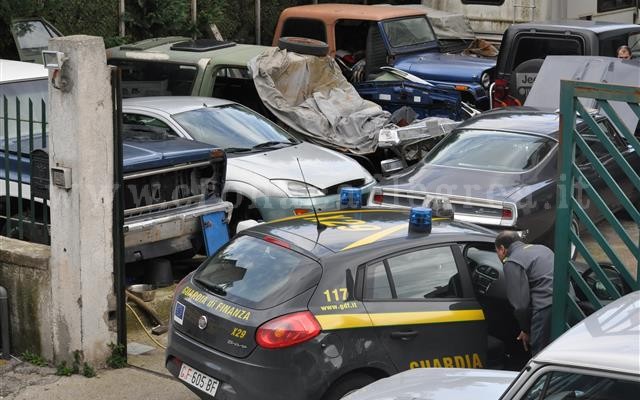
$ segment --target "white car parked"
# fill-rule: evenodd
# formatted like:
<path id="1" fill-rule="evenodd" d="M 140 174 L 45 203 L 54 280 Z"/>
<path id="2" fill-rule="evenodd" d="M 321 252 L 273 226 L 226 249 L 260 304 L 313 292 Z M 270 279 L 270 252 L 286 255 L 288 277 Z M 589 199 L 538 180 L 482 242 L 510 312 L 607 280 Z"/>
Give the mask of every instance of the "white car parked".
<path id="1" fill-rule="evenodd" d="M 552 343 L 528 363 L 520 373 L 488 370 L 450 369 L 413 369 L 373 383 L 345 397 L 344 400 L 452 400 L 457 399 L 490 400 L 567 400 L 571 399 L 592 400 L 626 400 L 637 399 L 640 394 L 640 291 L 635 291 L 608 305 L 586 318 Z"/>

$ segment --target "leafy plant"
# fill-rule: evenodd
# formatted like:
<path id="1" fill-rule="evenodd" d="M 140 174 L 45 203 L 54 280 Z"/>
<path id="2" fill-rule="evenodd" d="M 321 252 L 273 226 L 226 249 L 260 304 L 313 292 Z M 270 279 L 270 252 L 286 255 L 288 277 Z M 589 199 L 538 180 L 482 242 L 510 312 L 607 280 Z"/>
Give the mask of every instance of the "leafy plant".
<path id="1" fill-rule="evenodd" d="M 61 376 L 71 376 L 74 372 L 74 370 L 72 366 L 68 366 L 66 362 L 67 361 L 62 361 L 57 365 L 56 370 L 56 375 Z"/>
<path id="2" fill-rule="evenodd" d="M 111 350 L 111 355 L 107 358 L 106 363 L 110 368 L 117 369 L 126 367 L 127 364 L 126 351 L 125 347 L 121 344 L 109 343 L 108 346 Z"/>
<path id="3" fill-rule="evenodd" d="M 83 373 L 81 374 L 87 378 L 91 378 L 96 376 L 96 372 L 94 368 L 87 363 L 85 362 L 83 366 Z"/>
<path id="4" fill-rule="evenodd" d="M 28 350 L 27 350 L 23 352 L 21 356 L 23 360 L 36 366 L 43 367 L 47 365 L 48 365 L 48 363 L 43 357 Z"/>
<path id="5" fill-rule="evenodd" d="M 73 358 L 74 360 L 71 367 L 72 371 L 73 374 L 77 374 L 80 372 L 81 358 L 82 354 L 79 350 L 75 350 L 73 353 Z"/>

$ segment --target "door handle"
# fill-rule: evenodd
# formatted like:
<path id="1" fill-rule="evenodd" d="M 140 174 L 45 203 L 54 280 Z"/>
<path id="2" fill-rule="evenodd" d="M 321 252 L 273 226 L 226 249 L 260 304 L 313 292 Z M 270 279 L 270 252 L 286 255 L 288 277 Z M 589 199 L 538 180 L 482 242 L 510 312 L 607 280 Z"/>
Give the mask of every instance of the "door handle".
<path id="1" fill-rule="evenodd" d="M 418 335 L 418 331 L 402 331 L 400 332 L 392 332 L 390 335 L 392 339 L 398 339 L 406 341 L 411 339 Z"/>

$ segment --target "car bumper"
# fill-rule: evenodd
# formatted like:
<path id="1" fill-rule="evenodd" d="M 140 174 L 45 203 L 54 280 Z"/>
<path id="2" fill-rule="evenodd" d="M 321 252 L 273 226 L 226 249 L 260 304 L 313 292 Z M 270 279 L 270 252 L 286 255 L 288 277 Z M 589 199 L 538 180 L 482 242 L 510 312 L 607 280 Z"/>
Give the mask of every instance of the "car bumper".
<path id="1" fill-rule="evenodd" d="M 309 213 L 315 208 L 316 212 L 336 210 L 340 208 L 340 194 L 309 198 L 270 197 L 263 197 L 256 200 L 256 205 L 259 210 L 262 217 L 265 221 L 269 221 L 289 217 L 296 215 L 296 210 L 308 210 Z M 362 187 L 362 197 L 363 207 L 367 203 L 370 193 L 376 181 Z"/>
<path id="2" fill-rule="evenodd" d="M 272 351 L 257 348 L 246 358 L 235 358 L 205 346 L 176 331 L 172 328 L 170 332 L 169 345 L 166 352 L 165 366 L 174 377 L 178 377 L 183 362 L 220 382 L 214 399 L 233 400 L 286 400 L 297 399 L 314 400 L 319 399 L 325 389 L 322 385 L 318 366 L 322 361 L 312 358 L 297 360 L 285 354 L 276 358 Z M 213 398 L 206 394 L 185 383 L 188 388 L 202 398 Z M 280 349 L 282 353 L 287 353 L 286 349 Z M 272 361 L 267 364 L 266 359 Z"/>
<path id="3" fill-rule="evenodd" d="M 202 229 L 199 217 L 218 212 L 225 212 L 225 226 L 229 220 L 233 206 L 230 202 L 205 203 L 188 206 L 137 216 L 125 218 L 123 233 L 124 231 L 125 262 L 129 262 L 160 257 L 197 248 L 202 242 Z"/>

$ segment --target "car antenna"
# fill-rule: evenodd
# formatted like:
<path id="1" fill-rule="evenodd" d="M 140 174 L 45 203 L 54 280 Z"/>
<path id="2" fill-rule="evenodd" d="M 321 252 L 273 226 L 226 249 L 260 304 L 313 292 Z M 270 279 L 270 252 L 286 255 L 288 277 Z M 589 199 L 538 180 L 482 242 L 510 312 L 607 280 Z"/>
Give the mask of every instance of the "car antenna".
<path id="1" fill-rule="evenodd" d="M 307 192 L 313 212 L 316 220 L 317 226 L 318 234 L 327 227 L 321 223 L 318 216 L 317 212 L 313 203 L 312 197 L 311 197 L 309 189 L 298 157 L 296 157 L 296 160 L 298 164 L 302 177 L 303 183 L 305 184 L 305 188 Z"/>

